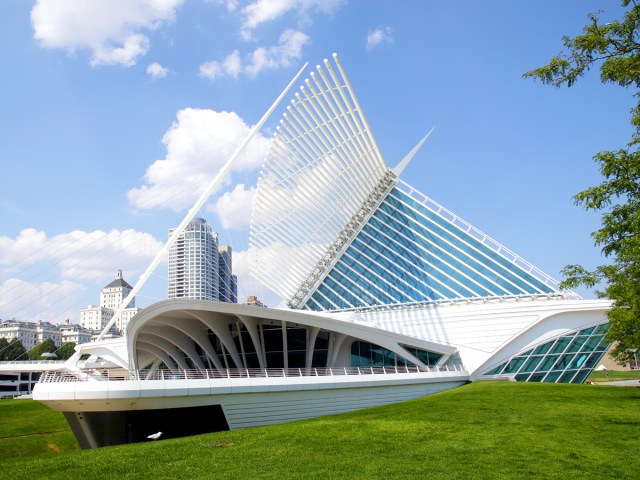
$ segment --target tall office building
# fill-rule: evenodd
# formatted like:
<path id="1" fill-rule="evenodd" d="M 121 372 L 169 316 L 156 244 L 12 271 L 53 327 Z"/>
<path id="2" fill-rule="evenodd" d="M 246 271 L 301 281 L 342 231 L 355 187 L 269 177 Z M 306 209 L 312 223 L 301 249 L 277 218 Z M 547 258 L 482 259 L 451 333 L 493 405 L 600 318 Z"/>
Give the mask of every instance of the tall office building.
<path id="1" fill-rule="evenodd" d="M 194 218 L 186 227 L 169 251 L 168 286 L 168 298 L 187 298 L 231 302 L 235 303 L 237 298 L 235 277 L 232 273 L 232 249 L 228 246 L 218 247 L 218 236 L 204 218 Z M 170 229 L 169 236 L 173 233 L 174 229 Z"/>
<path id="2" fill-rule="evenodd" d="M 237 277 L 232 272 L 232 250 L 231 246 L 223 245 L 219 247 L 219 300 L 226 302 L 237 303 Z"/>

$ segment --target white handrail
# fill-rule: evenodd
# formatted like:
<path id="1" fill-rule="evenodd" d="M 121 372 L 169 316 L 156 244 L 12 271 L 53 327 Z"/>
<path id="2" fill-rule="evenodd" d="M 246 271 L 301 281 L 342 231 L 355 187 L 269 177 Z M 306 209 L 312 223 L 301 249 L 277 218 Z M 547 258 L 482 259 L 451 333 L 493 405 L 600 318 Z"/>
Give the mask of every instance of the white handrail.
<path id="1" fill-rule="evenodd" d="M 40 383 L 83 382 L 94 381 L 138 381 L 142 382 L 153 381 L 196 380 L 208 380 L 242 378 L 299 377 L 316 376 L 386 375 L 461 372 L 466 371 L 462 364 L 423 367 L 413 366 L 385 366 L 326 368 L 312 368 L 308 369 L 296 368 L 268 368 L 224 369 L 218 370 L 212 369 L 176 370 L 162 369 L 151 372 L 147 370 L 138 370 L 130 371 L 119 369 L 97 369 L 78 372 L 67 371 L 61 372 L 52 371 L 44 373 L 40 379 Z"/>

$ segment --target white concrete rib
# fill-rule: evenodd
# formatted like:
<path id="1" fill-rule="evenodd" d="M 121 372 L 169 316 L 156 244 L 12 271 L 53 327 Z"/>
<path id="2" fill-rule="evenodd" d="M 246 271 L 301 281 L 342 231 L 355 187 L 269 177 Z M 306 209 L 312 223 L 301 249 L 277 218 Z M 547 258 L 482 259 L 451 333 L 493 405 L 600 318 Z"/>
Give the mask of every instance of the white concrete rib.
<path id="1" fill-rule="evenodd" d="M 326 60 L 324 66 L 318 66 L 295 95 L 283 116 L 260 175 L 252 216 L 250 244 L 253 257 L 252 273 L 262 282 L 285 298 L 290 298 L 318 267 L 330 246 L 365 203 L 370 194 L 389 172 L 343 69 L 335 55 L 336 69 Z"/>

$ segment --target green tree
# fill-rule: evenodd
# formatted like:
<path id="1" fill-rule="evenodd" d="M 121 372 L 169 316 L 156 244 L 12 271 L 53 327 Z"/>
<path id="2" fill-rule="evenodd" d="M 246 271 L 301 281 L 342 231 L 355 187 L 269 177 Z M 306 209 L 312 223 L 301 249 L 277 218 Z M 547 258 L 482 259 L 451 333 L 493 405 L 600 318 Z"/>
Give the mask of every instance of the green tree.
<path id="1" fill-rule="evenodd" d="M 56 352 L 57 348 L 53 340 L 51 339 L 46 339 L 28 352 L 28 356 L 30 360 L 40 360 L 43 353 L 52 353 Z"/>
<path id="2" fill-rule="evenodd" d="M 5 361 L 5 351 L 8 349 L 9 343 L 7 339 L 3 337 L 4 338 L 0 338 L 0 361 Z"/>
<path id="3" fill-rule="evenodd" d="M 565 51 L 550 60 L 549 64 L 524 74 L 524 78 L 533 78 L 557 87 L 565 86 L 570 87 L 593 67 L 599 67 L 601 81 L 632 89 L 637 103 L 631 110 L 632 135 L 625 148 L 597 153 L 594 157 L 604 178 L 602 182 L 575 195 L 575 202 L 586 209 L 602 213 L 601 228 L 591 234 L 609 262 L 590 271 L 579 265 L 568 265 L 562 270 L 566 278 L 562 284 L 563 288 L 573 288 L 579 285 L 591 287 L 602 285 L 602 290 L 596 292 L 599 297 L 612 299 L 614 305 L 608 314 L 609 322 L 608 340 L 617 343 L 612 355 L 620 363 L 628 362 L 628 351 L 640 348 L 640 97 L 640 8 L 635 0 L 622 0 L 622 6 L 626 9 L 622 20 L 602 22 L 597 14 L 588 14 L 589 21 L 582 33 L 574 38 L 563 37 Z"/>
<path id="4" fill-rule="evenodd" d="M 5 343 L 0 345 L 0 360 L 4 361 L 27 360 L 26 350 L 21 342 L 15 337 L 11 342 L 7 342 L 5 338 Z"/>
<path id="5" fill-rule="evenodd" d="M 74 349 L 76 344 L 73 342 L 68 342 L 64 344 L 56 351 L 59 360 L 66 360 L 70 358 L 75 352 Z"/>

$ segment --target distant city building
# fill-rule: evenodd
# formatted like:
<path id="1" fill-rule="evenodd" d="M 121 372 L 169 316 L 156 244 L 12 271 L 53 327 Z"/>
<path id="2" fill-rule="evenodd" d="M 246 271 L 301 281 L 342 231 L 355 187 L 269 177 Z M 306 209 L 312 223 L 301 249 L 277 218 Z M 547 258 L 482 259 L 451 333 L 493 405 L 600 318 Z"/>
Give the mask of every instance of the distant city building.
<path id="1" fill-rule="evenodd" d="M 40 343 L 50 338 L 58 348 L 62 343 L 62 335 L 57 326 L 51 323 L 42 321 L 36 322 L 23 322 L 13 319 L 5 321 L 0 324 L 0 338 L 4 338 L 10 342 L 14 339 L 18 339 L 22 344 L 26 350 L 30 350 Z"/>
<path id="2" fill-rule="evenodd" d="M 82 344 L 91 341 L 92 335 L 92 331 L 78 324 L 71 324 L 68 319 L 65 324 L 58 325 L 58 328 L 61 333 L 62 340 L 61 342 L 62 344 L 69 343 Z"/>
<path id="3" fill-rule="evenodd" d="M 116 274 L 116 278 L 102 289 L 100 295 L 100 306 L 90 305 L 86 308 L 81 309 L 80 316 L 80 325 L 86 329 L 96 331 L 104 329 L 124 300 L 131 291 L 133 287 L 123 279 L 122 271 L 118 270 Z M 112 329 L 112 333 L 117 334 L 117 333 L 124 334 L 129 321 L 134 316 L 142 309 L 135 307 L 135 298 L 133 298 L 117 320 Z"/>
<path id="4" fill-rule="evenodd" d="M 168 298 L 187 298 L 237 303 L 237 279 L 232 272 L 232 248 L 228 246 L 218 246 L 218 236 L 204 218 L 194 218 L 180 235 L 169 251 L 168 282 Z M 169 235 L 173 234 L 175 229 L 170 229 Z"/>
<path id="5" fill-rule="evenodd" d="M 260 307 L 266 307 L 268 306 L 264 304 L 256 297 L 258 296 L 248 296 L 246 301 L 245 304 Z"/>
<path id="6" fill-rule="evenodd" d="M 218 297 L 219 301 L 237 303 L 237 277 L 232 272 L 232 247 L 227 245 L 223 245 L 218 248 L 219 280 L 219 293 Z"/>

